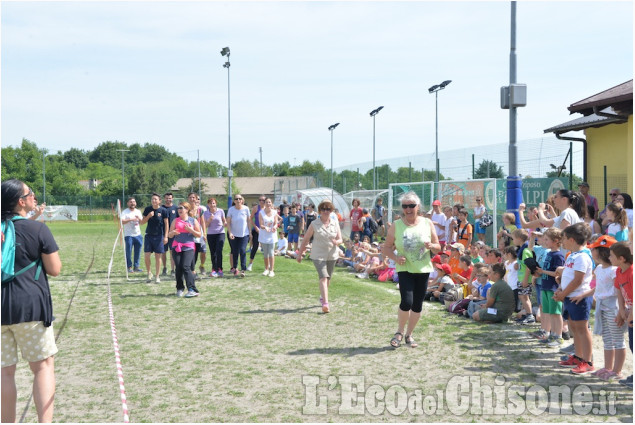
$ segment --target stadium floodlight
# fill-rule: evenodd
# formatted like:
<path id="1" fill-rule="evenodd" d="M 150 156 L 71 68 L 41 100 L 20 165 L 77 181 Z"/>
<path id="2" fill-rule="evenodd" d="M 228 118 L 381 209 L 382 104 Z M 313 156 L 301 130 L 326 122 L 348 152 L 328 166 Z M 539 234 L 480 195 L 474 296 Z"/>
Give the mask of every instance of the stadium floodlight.
<path id="1" fill-rule="evenodd" d="M 385 107 L 383 106 L 379 106 L 379 107 L 370 112 L 370 115 L 373 119 L 373 190 L 376 190 L 376 185 L 377 181 L 376 176 L 375 153 L 375 116 Z"/>
<path id="2" fill-rule="evenodd" d="M 341 123 L 336 123 L 328 127 L 329 132 L 330 130 L 331 136 L 331 169 L 330 176 L 331 196 L 331 202 L 333 203 L 334 196 L 333 181 L 333 130 Z"/>
<path id="3" fill-rule="evenodd" d="M 445 80 L 439 84 L 431 86 L 428 90 L 430 94 L 435 93 L 435 156 L 436 162 L 435 166 L 436 170 L 436 176 L 435 181 L 438 182 L 440 173 L 439 170 L 438 142 L 438 92 L 443 89 L 453 81 L 451 80 Z"/>
<path id="4" fill-rule="evenodd" d="M 231 136 L 230 105 L 230 64 L 229 60 L 230 56 L 230 51 L 229 47 L 224 47 L 220 52 L 222 56 L 227 56 L 227 62 L 222 66 L 227 69 L 227 78 L 228 82 L 227 86 L 228 92 L 228 208 L 232 207 L 232 177 L 233 173 L 231 165 Z"/>

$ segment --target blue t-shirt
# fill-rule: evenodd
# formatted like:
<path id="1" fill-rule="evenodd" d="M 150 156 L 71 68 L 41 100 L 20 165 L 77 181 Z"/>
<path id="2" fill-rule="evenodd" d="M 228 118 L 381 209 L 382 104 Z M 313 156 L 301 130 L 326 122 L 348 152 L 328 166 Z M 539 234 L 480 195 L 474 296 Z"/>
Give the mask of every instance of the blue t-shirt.
<path id="1" fill-rule="evenodd" d="M 551 251 L 546 254 L 543 267 L 540 267 L 544 270 L 549 271 L 555 271 L 557 267 L 564 266 L 564 256 L 560 250 L 555 251 Z M 543 274 L 542 277 L 542 290 L 554 291 L 559 287 L 554 277 Z"/>
<path id="2" fill-rule="evenodd" d="M 287 231 L 289 223 L 289 217 L 288 215 L 286 216 L 282 216 L 283 222 L 283 232 L 286 233 L 287 233 Z"/>
<path id="3" fill-rule="evenodd" d="M 537 245 L 536 244 L 533 248 L 533 252 L 535 253 L 536 257 L 536 262 L 538 263 L 539 267 L 544 269 L 544 263 L 547 254 L 550 250 L 544 247 Z M 535 283 L 537 284 L 535 285 L 542 285 L 542 274 L 541 277 L 537 278 Z"/>
<path id="4" fill-rule="evenodd" d="M 480 286 L 479 291 L 480 296 L 484 298 L 487 296 L 487 291 L 491 288 L 492 284 L 493 283 L 488 281 L 485 285 Z"/>
<path id="5" fill-rule="evenodd" d="M 152 235 L 154 236 L 159 235 L 164 236 L 165 228 L 164 219 L 168 218 L 168 213 L 166 209 L 162 206 L 158 207 L 155 211 L 152 206 L 149 206 L 144 209 L 143 216 L 145 217 L 152 211 L 154 211 L 154 215 L 147 221 L 147 225 L 145 233 L 147 235 Z"/>

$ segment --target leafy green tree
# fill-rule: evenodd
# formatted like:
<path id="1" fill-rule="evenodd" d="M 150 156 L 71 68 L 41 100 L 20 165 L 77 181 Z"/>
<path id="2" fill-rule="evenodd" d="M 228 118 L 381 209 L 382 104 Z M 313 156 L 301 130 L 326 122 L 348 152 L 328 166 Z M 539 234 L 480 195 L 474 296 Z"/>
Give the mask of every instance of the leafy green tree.
<path id="1" fill-rule="evenodd" d="M 108 165 L 114 168 L 121 167 L 121 163 L 122 153 L 117 150 L 127 149 L 127 143 L 115 141 L 116 142 L 107 141 L 101 143 L 94 149 L 90 152 L 88 154 L 91 163 L 100 162 L 106 165 Z"/>
<path id="2" fill-rule="evenodd" d="M 502 167 L 498 165 L 493 161 L 485 159 L 481 161 L 481 162 L 475 170 L 474 173 L 474 179 L 491 178 L 506 178 Z"/>
<path id="3" fill-rule="evenodd" d="M 78 169 L 83 169 L 87 167 L 89 163 L 89 158 L 87 153 L 83 150 L 75 148 L 71 148 L 63 154 L 64 161 L 69 164 L 73 165 Z"/>

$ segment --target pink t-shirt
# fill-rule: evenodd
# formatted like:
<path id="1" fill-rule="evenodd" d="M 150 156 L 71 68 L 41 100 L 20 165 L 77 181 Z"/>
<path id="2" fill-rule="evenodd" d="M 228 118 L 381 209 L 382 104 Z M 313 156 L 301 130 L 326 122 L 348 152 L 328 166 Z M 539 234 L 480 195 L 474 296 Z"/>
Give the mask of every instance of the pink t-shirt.
<path id="1" fill-rule="evenodd" d="M 351 230 L 354 231 L 358 232 L 362 230 L 358 226 L 358 222 L 359 218 L 361 218 L 363 214 L 362 209 L 358 207 L 359 208 L 355 208 L 350 211 L 351 224 L 352 228 Z"/>

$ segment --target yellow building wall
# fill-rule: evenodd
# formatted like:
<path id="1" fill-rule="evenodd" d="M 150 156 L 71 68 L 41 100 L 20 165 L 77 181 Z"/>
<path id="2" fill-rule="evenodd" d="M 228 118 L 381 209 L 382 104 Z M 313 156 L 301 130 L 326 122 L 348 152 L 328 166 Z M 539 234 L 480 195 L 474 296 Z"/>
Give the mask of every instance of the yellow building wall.
<path id="1" fill-rule="evenodd" d="M 633 196 L 633 115 L 630 115 L 627 123 L 619 124 L 611 124 L 597 128 L 589 128 L 585 130 L 587 142 L 587 179 L 590 186 L 590 193 L 598 199 L 598 203 L 601 209 L 604 207 L 604 166 L 607 166 L 607 191 L 615 187 Z M 611 202 L 610 197 L 607 192 L 607 202 Z"/>

